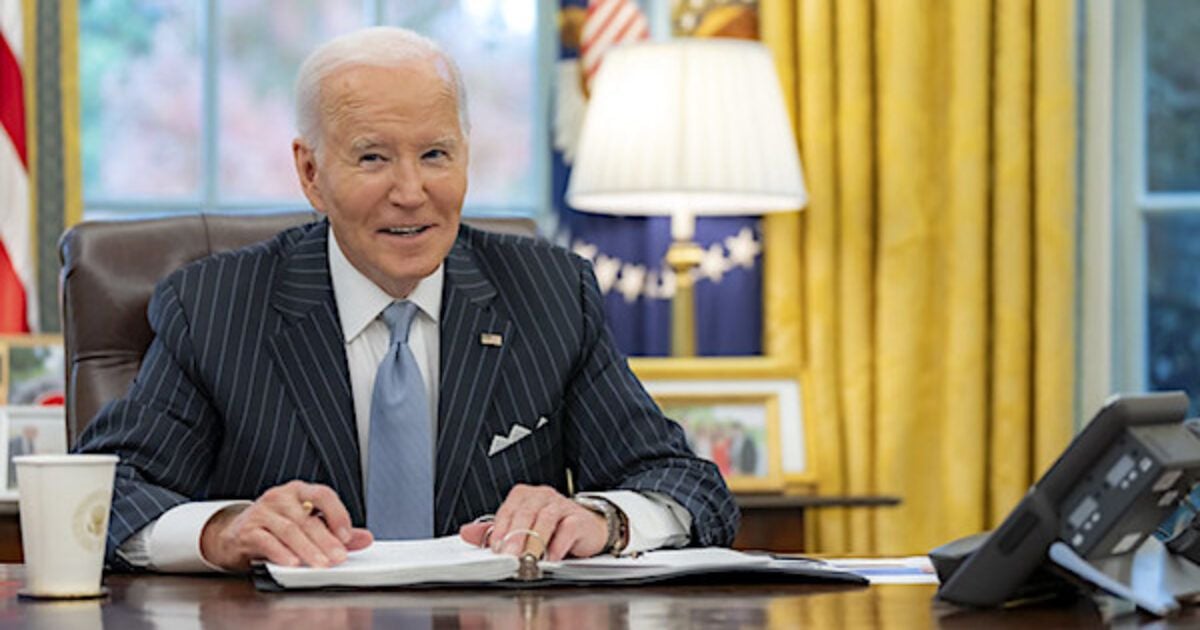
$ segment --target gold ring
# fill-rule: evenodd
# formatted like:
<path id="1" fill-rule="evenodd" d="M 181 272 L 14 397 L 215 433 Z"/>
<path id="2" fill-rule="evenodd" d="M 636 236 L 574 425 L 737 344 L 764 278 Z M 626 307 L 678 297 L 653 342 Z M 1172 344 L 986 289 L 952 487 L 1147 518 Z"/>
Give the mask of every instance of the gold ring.
<path id="1" fill-rule="evenodd" d="M 484 533 L 480 547 L 482 548 L 486 548 L 490 547 L 490 538 L 494 530 L 494 526 L 489 525 L 486 529 Z"/>
<path id="2" fill-rule="evenodd" d="M 301 506 L 307 516 L 314 512 L 315 507 L 312 501 L 306 500 L 301 502 Z"/>

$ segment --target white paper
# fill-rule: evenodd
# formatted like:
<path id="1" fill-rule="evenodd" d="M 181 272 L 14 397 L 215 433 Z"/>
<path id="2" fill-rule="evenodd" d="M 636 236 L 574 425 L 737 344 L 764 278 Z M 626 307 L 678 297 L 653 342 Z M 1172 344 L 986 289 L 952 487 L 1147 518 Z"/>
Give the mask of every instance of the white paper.
<path id="1" fill-rule="evenodd" d="M 520 562 L 514 556 L 495 554 L 489 549 L 480 548 L 465 542 L 457 534 L 434 539 L 403 541 L 377 541 L 364 550 L 351 552 L 345 562 L 330 568 L 289 567 L 268 563 L 267 567 L 274 579 L 283 586 L 291 588 L 310 588 L 328 586 L 355 586 L 402 585 L 431 582 L 485 582 L 503 579 L 514 575 Z"/>
<path id="2" fill-rule="evenodd" d="M 515 578 L 520 564 L 518 558 L 469 545 L 456 535 L 436 539 L 377 542 L 365 550 L 351 553 L 345 563 L 329 568 L 288 567 L 272 564 L 266 565 L 275 581 L 287 588 L 400 586 L 429 583 L 483 583 Z M 652 551 L 635 556 L 617 557 L 607 556 L 551 562 L 543 561 L 540 566 L 546 579 L 605 582 L 741 569 L 786 571 L 804 560 L 776 560 L 770 555 L 744 553 L 723 548 L 690 548 Z M 804 567 L 811 577 L 818 578 L 821 572 L 837 573 L 836 569 L 818 561 L 808 561 L 813 565 Z"/>

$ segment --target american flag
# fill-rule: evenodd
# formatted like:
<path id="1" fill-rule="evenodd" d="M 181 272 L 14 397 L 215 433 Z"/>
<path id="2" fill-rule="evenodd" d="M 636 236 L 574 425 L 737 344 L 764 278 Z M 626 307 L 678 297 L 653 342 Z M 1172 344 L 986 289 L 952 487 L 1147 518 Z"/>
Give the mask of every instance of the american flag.
<path id="1" fill-rule="evenodd" d="M 20 0 L 0 0 L 0 333 L 29 332 L 34 306 L 31 219 L 26 141 L 26 127 L 22 62 L 24 38 L 23 7 L 27 6 Z"/>
<path id="2" fill-rule="evenodd" d="M 647 39 L 650 35 L 646 18 L 631 0 L 589 0 L 581 37 L 581 62 L 583 66 L 585 83 L 590 87 L 592 79 L 599 68 L 603 57 L 609 49 L 624 43 Z"/>

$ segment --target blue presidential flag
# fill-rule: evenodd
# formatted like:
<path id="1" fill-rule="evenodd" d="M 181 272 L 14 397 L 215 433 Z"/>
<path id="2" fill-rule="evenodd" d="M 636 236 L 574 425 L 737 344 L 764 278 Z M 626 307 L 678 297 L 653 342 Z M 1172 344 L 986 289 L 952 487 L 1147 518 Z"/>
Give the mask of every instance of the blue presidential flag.
<path id="1" fill-rule="evenodd" d="M 670 239 L 669 218 L 616 217 L 575 211 L 565 203 L 565 193 L 587 102 L 585 85 L 601 63 L 605 47 L 648 36 L 644 19 L 631 0 L 560 0 L 560 52 L 556 70 L 552 128 L 553 147 L 552 168 L 554 202 L 559 224 L 556 237 L 574 251 L 592 262 L 605 302 L 608 320 L 619 347 L 630 356 L 667 356 L 670 352 L 670 313 L 675 284 L 673 272 L 663 261 Z M 762 240 L 760 219 L 752 217 L 716 217 L 697 220 L 696 239 L 706 253 L 695 275 L 697 350 L 700 355 L 749 355 L 761 353 L 762 321 Z"/>

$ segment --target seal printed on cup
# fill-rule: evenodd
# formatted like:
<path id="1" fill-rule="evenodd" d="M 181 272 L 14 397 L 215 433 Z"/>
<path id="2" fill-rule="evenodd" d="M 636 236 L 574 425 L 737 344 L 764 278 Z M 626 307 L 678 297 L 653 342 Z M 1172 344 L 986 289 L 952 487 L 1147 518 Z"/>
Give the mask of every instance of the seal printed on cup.
<path id="1" fill-rule="evenodd" d="M 18 480 L 22 544 L 25 560 L 26 585 L 21 594 L 28 597 L 63 599 L 97 597 L 104 594 L 101 584 L 104 554 L 117 456 L 102 454 L 21 455 L 14 458 Z"/>
<path id="2" fill-rule="evenodd" d="M 74 535 L 81 546 L 90 550 L 103 550 L 107 529 L 111 500 L 111 489 L 101 489 L 91 494 L 81 502 L 72 519 Z"/>

